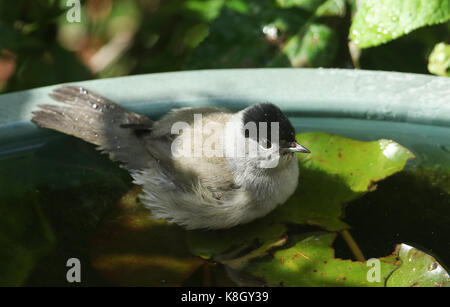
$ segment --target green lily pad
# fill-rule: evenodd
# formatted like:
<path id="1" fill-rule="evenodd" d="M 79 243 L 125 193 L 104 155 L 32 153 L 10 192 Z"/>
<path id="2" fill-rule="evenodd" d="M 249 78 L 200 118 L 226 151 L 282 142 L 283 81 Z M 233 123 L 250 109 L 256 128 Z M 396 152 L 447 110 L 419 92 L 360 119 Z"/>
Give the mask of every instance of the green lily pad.
<path id="1" fill-rule="evenodd" d="M 299 155 L 299 161 L 301 170 L 299 187 L 287 203 L 279 207 L 270 214 L 249 224 L 218 231 L 188 231 L 188 244 L 192 253 L 207 258 L 211 258 L 217 261 L 232 263 L 232 266 L 241 267 L 244 261 L 264 256 L 274 245 L 279 247 L 286 232 L 286 224 L 303 224 L 316 225 L 332 231 L 342 230 L 349 227 L 340 218 L 344 204 L 374 189 L 376 182 L 403 169 L 407 160 L 414 157 L 412 153 L 397 143 L 387 140 L 381 140 L 370 142 L 362 142 L 339 136 L 318 132 L 297 135 L 297 139 L 313 152 L 308 155 Z M 253 248 L 252 255 L 242 256 L 242 250 L 247 250 Z M 234 258 L 239 254 L 239 259 Z"/>
<path id="2" fill-rule="evenodd" d="M 292 247 L 276 251 L 271 259 L 263 259 L 250 264 L 245 271 L 263 280 L 270 286 L 379 286 L 383 286 L 390 273 L 397 267 L 387 261 L 380 262 L 380 280 L 371 282 L 369 278 L 371 266 L 365 263 L 334 258 L 334 251 L 331 246 L 336 236 L 336 233 L 315 233 L 299 241 Z"/>
<path id="3" fill-rule="evenodd" d="M 445 22 L 450 19 L 450 2 L 447 0 L 411 0 L 407 1 L 399 0 L 367 0 L 362 3 L 355 15 L 350 30 L 350 37 L 355 44 L 361 48 L 366 48 L 379 45 L 385 43 L 401 36 L 421 27 Z"/>
<path id="4" fill-rule="evenodd" d="M 397 246 L 395 253 L 401 262 L 398 269 L 394 271 L 387 281 L 387 286 L 392 287 L 433 287 L 450 286 L 450 276 L 442 266 L 431 256 L 415 248 L 405 244 L 402 244 Z"/>
<path id="5" fill-rule="evenodd" d="M 266 257 L 251 263 L 245 268 L 245 272 L 251 274 L 260 279 L 270 286 L 363 286 L 367 287 L 430 286 L 436 287 L 450 285 L 450 276 L 440 264 L 432 257 L 412 247 L 405 244 L 398 245 L 394 253 L 390 256 L 377 259 L 373 258 L 365 262 L 361 262 L 339 259 L 334 257 L 334 251 L 331 246 L 337 234 L 330 233 L 315 233 L 299 240 L 294 246 L 284 249 L 277 250 L 272 257 Z"/>
<path id="6" fill-rule="evenodd" d="M 298 189 L 288 201 L 271 214 L 276 221 L 283 222 L 303 223 L 321 226 L 329 230 L 340 230 L 348 227 L 340 219 L 342 212 L 342 205 L 376 188 L 376 182 L 381 180 L 403 169 L 407 161 L 415 156 L 409 150 L 392 141 L 383 139 L 370 142 L 363 142 L 325 133 L 307 133 L 296 136 L 299 141 L 311 150 L 312 154 L 300 156 L 300 180 Z"/>
<path id="7" fill-rule="evenodd" d="M 436 44 L 429 57 L 428 62 L 428 71 L 436 75 L 445 76 L 450 76 L 450 45 L 443 42 Z"/>

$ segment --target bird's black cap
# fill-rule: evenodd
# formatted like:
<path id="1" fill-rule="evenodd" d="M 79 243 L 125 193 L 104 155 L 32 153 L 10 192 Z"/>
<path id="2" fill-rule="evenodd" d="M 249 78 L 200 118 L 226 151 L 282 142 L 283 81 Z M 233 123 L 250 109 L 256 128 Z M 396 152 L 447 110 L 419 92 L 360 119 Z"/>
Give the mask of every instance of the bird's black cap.
<path id="1" fill-rule="evenodd" d="M 259 122 L 267 122 L 267 138 L 270 143 L 271 141 L 271 123 L 275 122 L 279 122 L 279 138 L 280 142 L 286 142 L 290 143 L 295 141 L 295 130 L 289 120 L 281 110 L 278 106 L 270 103 L 260 103 L 251 106 L 245 109 L 243 113 L 243 119 L 244 125 L 250 122 L 255 122 L 258 131 L 257 136 L 257 140 L 259 143 L 260 139 Z M 246 137 L 250 136 L 247 129 L 246 132 Z"/>

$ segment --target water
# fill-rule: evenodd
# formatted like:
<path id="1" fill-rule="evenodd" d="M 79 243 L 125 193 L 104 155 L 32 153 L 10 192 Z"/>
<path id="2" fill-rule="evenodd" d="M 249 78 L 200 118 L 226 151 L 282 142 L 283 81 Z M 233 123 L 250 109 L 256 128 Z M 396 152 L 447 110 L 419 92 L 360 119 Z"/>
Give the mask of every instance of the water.
<path id="1" fill-rule="evenodd" d="M 51 133 L 44 139 L 33 139 L 16 146 L 10 144 L 0 157 L 0 204 L 0 242 L 5 242 L 12 253 L 0 261 L 0 272 L 5 269 L 5 262 L 14 268 L 2 275 L 10 281 L 30 285 L 68 285 L 65 278 L 67 258 L 79 258 L 83 266 L 83 285 L 106 285 L 115 284 L 140 285 L 233 285 L 237 278 L 229 275 L 222 265 L 209 263 L 190 255 L 185 242 L 186 231 L 178 227 L 170 228 L 165 223 L 149 221 L 147 210 L 134 201 L 138 191 L 129 192 L 133 187 L 129 175 L 90 145 L 73 138 Z M 392 138 L 409 147 L 419 157 L 406 170 L 378 184 L 378 189 L 349 204 L 343 220 L 352 226 L 352 233 L 362 250 L 373 257 L 386 256 L 392 252 L 395 244 L 403 242 L 422 249 L 436 256 L 443 265 L 450 265 L 450 200 L 448 187 L 450 166 L 448 128 L 409 124 L 344 119 L 306 118 L 296 117 L 291 121 L 301 132 L 324 130 L 361 139 Z M 339 236 L 334 245 L 337 257 L 353 258 Z M 292 236 L 312 229 L 300 227 L 290 231 Z"/>

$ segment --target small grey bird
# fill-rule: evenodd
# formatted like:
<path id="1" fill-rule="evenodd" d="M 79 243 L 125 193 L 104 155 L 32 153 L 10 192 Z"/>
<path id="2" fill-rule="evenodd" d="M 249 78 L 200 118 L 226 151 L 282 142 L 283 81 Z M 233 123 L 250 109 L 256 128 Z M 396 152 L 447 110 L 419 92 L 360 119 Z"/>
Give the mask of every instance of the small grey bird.
<path id="1" fill-rule="evenodd" d="M 236 113 L 217 107 L 190 107 L 173 110 L 157 121 L 128 110 L 113 102 L 84 88 L 75 86 L 63 86 L 53 91 L 49 96 L 64 104 L 53 104 L 39 105 L 40 109 L 33 112 L 32 122 L 41 127 L 48 128 L 77 137 L 96 145 L 114 161 L 119 161 L 124 168 L 128 170 L 135 183 L 142 187 L 141 201 L 152 213 L 155 218 L 162 218 L 190 229 L 222 229 L 249 222 L 265 215 L 284 202 L 293 194 L 298 184 L 299 171 L 295 152 L 309 153 L 308 149 L 298 144 L 295 138 L 295 130 L 288 119 L 277 106 L 267 103 L 252 105 Z M 213 155 L 205 153 L 204 146 L 208 141 Z M 184 123 L 183 129 L 174 129 L 178 123 Z M 249 133 L 248 127 L 256 128 L 256 133 Z M 243 149 L 240 154 L 235 154 L 235 148 Z M 257 148 L 256 153 L 252 153 L 248 148 Z M 202 127 L 197 128 L 200 115 Z"/>

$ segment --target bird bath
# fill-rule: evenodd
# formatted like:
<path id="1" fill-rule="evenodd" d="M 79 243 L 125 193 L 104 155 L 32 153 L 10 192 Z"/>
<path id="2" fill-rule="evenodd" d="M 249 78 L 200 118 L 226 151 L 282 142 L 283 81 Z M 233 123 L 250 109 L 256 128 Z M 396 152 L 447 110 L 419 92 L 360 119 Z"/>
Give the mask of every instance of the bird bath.
<path id="1" fill-rule="evenodd" d="M 410 178 L 396 177 L 384 185 L 380 183 L 379 189 L 385 191 L 381 198 L 395 191 L 395 186 L 413 193 L 425 185 L 422 197 L 433 203 L 429 206 L 411 205 L 410 209 L 394 210 L 390 207 L 357 205 L 362 199 L 349 204 L 343 220 L 352 225 L 354 235 L 360 245 L 377 257 L 386 256 L 396 243 L 410 242 L 429 251 L 450 266 L 449 214 L 450 132 L 450 78 L 403 73 L 329 69 L 236 69 L 175 72 L 132 76 L 71 83 L 83 86 L 127 107 L 156 119 L 170 110 L 177 107 L 217 105 L 237 110 L 254 103 L 269 102 L 276 104 L 285 112 L 298 132 L 322 131 L 364 141 L 391 139 L 409 149 L 417 157 L 406 165 L 405 171 L 419 171 L 432 179 L 418 182 Z M 14 284 L 62 284 L 50 272 L 45 280 L 38 279 L 44 269 L 42 263 L 54 261 L 66 269 L 62 259 L 77 257 L 88 262 L 91 239 L 87 233 L 108 213 L 109 203 L 117 199 L 132 186 L 128 175 L 103 155 L 98 154 L 93 147 L 71 137 L 38 128 L 30 122 L 31 114 L 38 104 L 52 103 L 48 95 L 55 86 L 49 86 L 0 96 L 0 204 L 15 204 L 13 218 L 24 225 L 19 227 L 13 223 L 9 229 L 13 234 L 20 233 L 20 244 L 5 239 L 16 255 L 15 264 L 23 268 L 22 273 L 10 273 L 9 280 Z M 378 239 L 363 225 L 375 226 L 386 222 L 390 228 L 377 232 Z M 91 284 L 100 284 L 104 281 L 97 273 L 89 271 L 87 278 Z M 395 226 L 392 219 L 400 219 L 399 224 L 413 223 L 418 228 L 413 230 Z M 82 189 L 82 197 L 62 210 L 65 203 Z M 343 244 L 337 239 L 334 245 L 338 257 L 350 257 L 344 252 L 339 252 Z M 45 207 L 43 199 L 53 204 L 58 203 L 59 207 Z M 380 242 L 388 241 L 390 245 L 383 249 Z M 384 203 L 375 197 L 368 202 Z M 371 223 L 370 216 L 383 220 Z M 76 232 L 87 235 L 72 236 Z M 85 195 L 96 195 L 87 200 Z M 74 211 L 77 219 L 70 218 Z M 437 176 L 439 183 L 432 182 Z M 107 179 L 108 184 L 99 184 Z"/>

